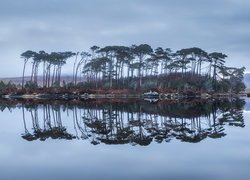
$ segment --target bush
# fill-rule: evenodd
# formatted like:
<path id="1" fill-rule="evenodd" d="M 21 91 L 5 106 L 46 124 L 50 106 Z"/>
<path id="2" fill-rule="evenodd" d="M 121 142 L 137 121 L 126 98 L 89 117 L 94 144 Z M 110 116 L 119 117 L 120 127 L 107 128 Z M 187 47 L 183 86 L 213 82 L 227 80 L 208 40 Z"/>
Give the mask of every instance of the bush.
<path id="1" fill-rule="evenodd" d="M 25 88 L 29 90 L 34 90 L 38 88 L 38 87 L 37 83 L 31 82 L 33 81 L 28 81 L 27 83 L 26 81 Z"/>

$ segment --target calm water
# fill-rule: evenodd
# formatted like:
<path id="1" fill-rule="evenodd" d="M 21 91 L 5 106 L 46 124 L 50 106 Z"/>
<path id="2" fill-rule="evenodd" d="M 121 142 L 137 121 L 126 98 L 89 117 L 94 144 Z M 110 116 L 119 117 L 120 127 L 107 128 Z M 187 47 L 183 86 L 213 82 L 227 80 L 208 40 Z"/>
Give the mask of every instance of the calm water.
<path id="1" fill-rule="evenodd" d="M 133 179 L 187 179 L 244 179 L 250 179 L 250 99 L 234 99 L 218 101 L 213 100 L 207 101 L 197 101 L 163 102 L 151 103 L 143 101 L 136 101 L 124 102 L 123 100 L 107 101 L 69 102 L 34 102 L 0 101 L 0 179 L 10 180 L 35 179 L 39 180 L 54 179 Z"/>

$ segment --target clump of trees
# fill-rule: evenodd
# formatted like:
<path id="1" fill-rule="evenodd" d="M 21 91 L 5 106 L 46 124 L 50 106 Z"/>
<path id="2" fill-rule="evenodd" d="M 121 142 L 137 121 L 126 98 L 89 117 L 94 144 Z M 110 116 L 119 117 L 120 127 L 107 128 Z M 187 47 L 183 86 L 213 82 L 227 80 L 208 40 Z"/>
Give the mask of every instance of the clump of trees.
<path id="1" fill-rule="evenodd" d="M 77 55 L 76 54 L 72 52 L 57 52 L 47 53 L 44 51 L 35 52 L 30 50 L 27 51 L 21 54 L 21 56 L 24 60 L 23 72 L 22 81 L 22 87 L 24 87 L 24 77 L 25 73 L 26 65 L 29 60 L 31 60 L 32 64 L 32 68 L 31 72 L 30 79 L 31 80 L 26 83 L 26 86 L 32 86 L 37 87 L 38 85 L 38 76 L 39 70 L 41 67 L 42 77 L 42 86 L 45 87 L 49 87 L 58 84 L 60 84 L 61 80 L 62 68 L 65 63 L 66 65 L 66 60 L 73 56 Z"/>
<path id="2" fill-rule="evenodd" d="M 120 88 L 138 90 L 145 90 L 153 88 L 160 89 L 167 89 L 180 90 L 191 89 L 196 91 L 231 92 L 238 92 L 246 87 L 242 81 L 245 68 L 226 67 L 225 62 L 227 55 L 217 52 L 209 53 L 197 47 L 182 49 L 175 52 L 168 48 L 165 49 L 161 47 L 154 49 L 149 44 L 142 44 L 138 45 L 133 45 L 129 47 L 125 46 L 108 46 L 102 47 L 94 46 L 87 52 L 54 52 L 48 53 L 44 51 L 36 52 L 29 50 L 20 55 L 24 60 L 22 87 L 30 88 L 34 88 L 38 87 L 38 76 L 42 76 L 42 81 L 41 86 L 45 88 L 64 85 L 61 78 L 62 72 L 62 68 L 66 63 L 69 58 L 74 60 L 71 86 L 75 87 L 96 88 L 109 89 Z M 32 62 L 32 67 L 29 81 L 24 83 L 24 78 L 26 70 L 26 66 L 28 62 Z"/>

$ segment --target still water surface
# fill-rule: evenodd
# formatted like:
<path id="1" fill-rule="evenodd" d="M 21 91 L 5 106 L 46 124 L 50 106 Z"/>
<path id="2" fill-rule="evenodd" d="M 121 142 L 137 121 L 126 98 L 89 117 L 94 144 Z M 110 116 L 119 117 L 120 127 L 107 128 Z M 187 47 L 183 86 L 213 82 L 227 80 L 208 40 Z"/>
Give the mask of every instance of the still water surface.
<path id="1" fill-rule="evenodd" d="M 250 99 L 233 99 L 233 100 L 181 101 L 151 103 L 139 100 L 133 101 L 116 100 L 110 101 L 62 102 L 23 102 L 2 100 L 0 104 L 0 179 L 10 180 L 35 179 L 39 180 L 54 179 L 70 179 L 74 180 L 83 179 L 175 179 L 233 179 L 250 179 Z"/>

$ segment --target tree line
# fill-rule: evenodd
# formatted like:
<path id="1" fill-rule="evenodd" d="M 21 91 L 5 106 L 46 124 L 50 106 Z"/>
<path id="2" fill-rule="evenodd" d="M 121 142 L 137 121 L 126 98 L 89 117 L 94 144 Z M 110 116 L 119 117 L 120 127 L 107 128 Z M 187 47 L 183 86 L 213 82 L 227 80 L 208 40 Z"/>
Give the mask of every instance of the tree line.
<path id="1" fill-rule="evenodd" d="M 24 60 L 22 79 L 22 87 L 34 86 L 38 88 L 38 76 L 42 77 L 42 87 L 62 86 L 62 68 L 69 60 L 73 61 L 71 86 L 83 85 L 94 88 L 121 88 L 144 89 L 147 87 L 184 89 L 185 87 L 208 90 L 238 91 L 244 87 L 242 81 L 245 68 L 226 67 L 225 62 L 227 55 L 219 52 L 208 53 L 200 48 L 196 47 L 182 49 L 175 52 L 168 48 L 159 47 L 154 50 L 149 44 L 139 44 L 141 45 L 123 46 L 107 46 L 103 47 L 93 46 L 87 51 L 79 52 L 73 52 L 69 51 L 63 52 L 54 52 L 48 53 L 44 51 L 37 52 L 29 50 L 20 55 Z M 26 82 L 24 80 L 27 62 L 32 62 L 30 80 Z M 179 78 L 183 80 L 182 84 L 174 85 Z M 194 78 L 200 86 L 195 85 Z M 78 80 L 82 77 L 82 82 Z"/>

